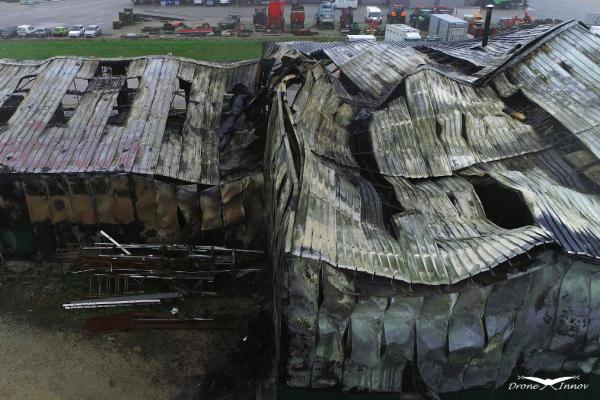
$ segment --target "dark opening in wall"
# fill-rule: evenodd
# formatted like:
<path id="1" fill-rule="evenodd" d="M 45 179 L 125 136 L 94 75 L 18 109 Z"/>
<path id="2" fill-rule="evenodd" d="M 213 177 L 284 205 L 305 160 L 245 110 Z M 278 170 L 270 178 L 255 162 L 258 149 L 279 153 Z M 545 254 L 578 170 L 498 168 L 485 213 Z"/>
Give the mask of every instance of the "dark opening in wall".
<path id="1" fill-rule="evenodd" d="M 126 122 L 130 113 L 138 91 L 140 77 L 130 78 L 125 80 L 119 92 L 116 105 L 112 110 L 107 123 L 110 125 L 123 126 Z"/>
<path id="2" fill-rule="evenodd" d="M 0 107 L 0 126 L 6 124 L 14 114 L 22 101 L 24 100 L 24 96 L 19 94 L 13 94 L 5 100 Z"/>
<path id="3" fill-rule="evenodd" d="M 179 79 L 179 87 L 174 93 L 167 120 L 166 129 L 170 134 L 176 134 L 180 135 L 183 133 L 183 129 L 186 119 L 190 96 L 191 84 L 192 83 Z"/>
<path id="4" fill-rule="evenodd" d="M 482 183 L 474 183 L 475 190 L 482 204 L 487 217 L 491 221 L 502 228 L 511 229 L 534 224 L 533 217 L 521 193 L 501 185 L 495 182 L 484 182 Z"/>

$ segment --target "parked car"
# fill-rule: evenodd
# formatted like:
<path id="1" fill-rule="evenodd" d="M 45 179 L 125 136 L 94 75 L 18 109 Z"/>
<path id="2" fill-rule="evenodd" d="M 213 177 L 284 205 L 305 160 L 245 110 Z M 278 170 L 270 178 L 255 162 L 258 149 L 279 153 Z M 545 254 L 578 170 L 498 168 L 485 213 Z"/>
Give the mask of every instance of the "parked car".
<path id="1" fill-rule="evenodd" d="M 68 36 L 70 29 L 68 26 L 58 26 L 54 28 L 52 32 L 52 35 L 56 37 L 64 37 Z"/>
<path id="2" fill-rule="evenodd" d="M 78 38 L 83 36 L 85 31 L 85 27 L 82 25 L 75 25 L 70 28 L 68 33 L 68 37 Z"/>
<path id="3" fill-rule="evenodd" d="M 51 36 L 52 36 L 52 30 L 49 28 L 42 27 L 44 28 L 37 28 L 32 32 L 31 32 L 29 36 L 31 37 L 40 38 L 45 38 Z"/>
<path id="4" fill-rule="evenodd" d="M 20 37 L 26 37 L 30 35 L 35 29 L 35 27 L 31 25 L 22 25 L 17 27 L 17 35 Z"/>
<path id="5" fill-rule="evenodd" d="M 219 21 L 218 25 L 221 30 L 231 30 L 235 29 L 240 26 L 240 15 L 228 15 L 228 16 L 223 19 L 224 20 Z"/>
<path id="6" fill-rule="evenodd" d="M 101 27 L 98 25 L 90 25 L 85 28 L 84 35 L 86 37 L 96 37 L 101 35 Z"/>
<path id="7" fill-rule="evenodd" d="M 219 3 L 220 5 L 229 6 L 230 2 L 230 0 L 219 0 Z"/>
<path id="8" fill-rule="evenodd" d="M 17 28 L 16 26 L 12 26 L 7 28 L 2 31 L 1 36 L 4 39 L 8 39 L 12 38 L 17 37 Z"/>

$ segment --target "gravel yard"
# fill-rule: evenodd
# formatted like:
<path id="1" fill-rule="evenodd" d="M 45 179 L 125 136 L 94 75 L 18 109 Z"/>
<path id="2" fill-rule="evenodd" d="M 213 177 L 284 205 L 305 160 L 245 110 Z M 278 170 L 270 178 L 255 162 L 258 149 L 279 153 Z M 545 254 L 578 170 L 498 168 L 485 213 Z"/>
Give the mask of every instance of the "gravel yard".
<path id="1" fill-rule="evenodd" d="M 2 359 L 0 366 L 0 400 L 54 399 L 67 400 L 134 400 L 163 399 L 182 400 L 203 398 L 232 399 L 244 398 L 236 390 L 248 391 L 243 385 L 244 373 L 238 371 L 241 338 L 248 334 L 241 329 L 228 331 L 208 330 L 151 330 L 120 332 L 89 337 L 82 337 L 81 330 L 84 320 L 91 316 L 131 311 L 119 309 L 64 310 L 61 306 L 64 302 L 89 297 L 87 290 L 63 273 L 57 264 L 10 261 L 0 265 L 0 352 Z M 253 318 L 259 312 L 261 300 L 261 283 L 239 280 L 239 286 L 233 285 L 223 288 L 226 299 L 191 297 L 178 305 L 181 312 L 192 316 L 207 312 L 236 315 L 242 321 Z M 213 377 L 228 380 L 228 394 L 212 393 L 214 389 Z M 135 310 L 144 312 L 168 312 L 171 306 L 137 307 Z"/>

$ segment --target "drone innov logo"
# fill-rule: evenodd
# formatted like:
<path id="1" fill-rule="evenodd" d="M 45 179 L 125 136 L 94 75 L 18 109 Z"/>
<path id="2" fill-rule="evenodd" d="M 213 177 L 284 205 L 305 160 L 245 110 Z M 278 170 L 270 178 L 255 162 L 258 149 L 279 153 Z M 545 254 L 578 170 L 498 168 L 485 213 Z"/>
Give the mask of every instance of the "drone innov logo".
<path id="1" fill-rule="evenodd" d="M 589 384 L 574 382 L 567 382 L 573 380 L 579 380 L 580 376 L 569 376 L 550 379 L 545 379 L 536 377 L 524 376 L 518 376 L 516 380 L 529 381 L 533 383 L 524 383 L 510 382 L 508 388 L 510 390 L 543 390 L 549 387 L 554 390 L 584 390 L 588 388 Z"/>

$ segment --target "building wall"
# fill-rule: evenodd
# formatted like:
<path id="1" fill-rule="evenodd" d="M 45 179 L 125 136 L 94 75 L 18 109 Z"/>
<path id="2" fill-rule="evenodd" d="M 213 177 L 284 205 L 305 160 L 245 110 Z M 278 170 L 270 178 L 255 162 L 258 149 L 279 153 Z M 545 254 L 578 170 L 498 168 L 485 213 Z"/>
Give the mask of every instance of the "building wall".
<path id="1" fill-rule="evenodd" d="M 9 250 L 42 248 L 48 251 L 72 243 L 97 241 L 99 230 L 104 230 L 120 242 L 179 243 L 225 245 L 249 248 L 260 246 L 264 233 L 262 205 L 262 174 L 253 174 L 219 186 L 207 187 L 194 184 L 180 184 L 149 176 L 121 174 L 103 175 L 60 175 L 30 174 L 19 176 L 8 174 L 1 176 L 0 209 L 2 220 L 0 230 L 15 238 L 27 230 L 34 244 L 17 244 L 4 249 Z"/>

